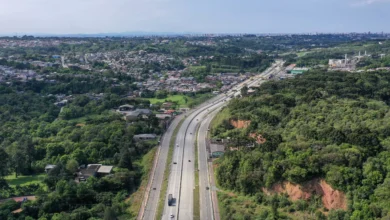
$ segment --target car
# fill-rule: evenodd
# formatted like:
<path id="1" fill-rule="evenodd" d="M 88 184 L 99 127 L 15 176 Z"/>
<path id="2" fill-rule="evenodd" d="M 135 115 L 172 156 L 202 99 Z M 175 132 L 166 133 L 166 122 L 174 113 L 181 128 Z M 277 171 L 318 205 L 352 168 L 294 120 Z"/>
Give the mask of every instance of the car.
<path id="1" fill-rule="evenodd" d="M 207 185 L 206 190 L 209 190 L 209 187 Z"/>
<path id="2" fill-rule="evenodd" d="M 177 164 L 177 162 L 173 162 L 173 164 Z"/>
<path id="3" fill-rule="evenodd" d="M 177 146 L 178 147 L 179 147 L 178 143 Z"/>
<path id="4" fill-rule="evenodd" d="M 156 188 L 153 188 L 153 190 L 156 190 Z"/>
<path id="5" fill-rule="evenodd" d="M 189 134 L 192 135 L 192 133 Z"/>
<path id="6" fill-rule="evenodd" d="M 188 160 L 188 162 L 191 162 L 191 160 Z"/>
<path id="7" fill-rule="evenodd" d="M 172 214 L 171 213 L 170 218 L 174 218 L 174 215 Z"/>
<path id="8" fill-rule="evenodd" d="M 207 129 L 207 131 L 210 131 L 210 129 Z"/>

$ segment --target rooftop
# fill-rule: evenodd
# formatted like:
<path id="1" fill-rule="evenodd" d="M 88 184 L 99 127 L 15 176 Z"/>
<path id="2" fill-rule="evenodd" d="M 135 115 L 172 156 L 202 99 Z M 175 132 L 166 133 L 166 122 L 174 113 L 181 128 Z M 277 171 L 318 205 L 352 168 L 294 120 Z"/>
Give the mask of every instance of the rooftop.
<path id="1" fill-rule="evenodd" d="M 111 172 L 113 168 L 113 166 L 107 166 L 104 165 L 100 166 L 100 167 L 97 172 L 100 173 L 111 173 Z"/>

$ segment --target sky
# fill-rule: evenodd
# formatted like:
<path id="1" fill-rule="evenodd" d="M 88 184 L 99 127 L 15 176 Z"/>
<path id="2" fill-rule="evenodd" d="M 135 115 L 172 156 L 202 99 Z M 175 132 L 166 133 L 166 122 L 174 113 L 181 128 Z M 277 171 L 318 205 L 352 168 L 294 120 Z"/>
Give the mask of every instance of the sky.
<path id="1" fill-rule="evenodd" d="M 19 34 L 86 34 L 136 32 L 167 32 L 218 33 L 302 33 L 325 32 L 390 32 L 390 0 L 0 0 L 0 34 L 14 35 Z"/>

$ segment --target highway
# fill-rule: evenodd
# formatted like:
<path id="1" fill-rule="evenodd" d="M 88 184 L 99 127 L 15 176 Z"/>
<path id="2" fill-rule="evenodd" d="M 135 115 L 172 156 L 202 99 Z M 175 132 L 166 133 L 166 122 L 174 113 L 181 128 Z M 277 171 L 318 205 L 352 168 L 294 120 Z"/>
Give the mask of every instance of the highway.
<path id="1" fill-rule="evenodd" d="M 200 120 L 210 111 L 224 103 L 225 95 L 219 95 L 210 101 L 210 104 L 199 108 L 190 114 L 185 120 L 178 133 L 175 145 L 175 149 L 173 158 L 173 162 L 171 166 L 171 171 L 168 184 L 168 188 L 166 198 L 171 193 L 175 199 L 173 206 L 168 206 L 167 201 L 164 210 L 163 219 L 171 219 L 171 215 L 175 216 L 178 219 L 193 219 L 193 203 L 194 175 L 195 169 L 194 165 L 195 153 L 194 149 L 196 129 Z"/>
<path id="2" fill-rule="evenodd" d="M 193 219 L 193 190 L 195 185 L 194 178 L 195 167 L 194 165 L 195 153 L 194 149 L 196 130 L 204 118 L 210 113 L 211 116 L 205 121 L 211 120 L 212 116 L 216 114 L 215 110 L 220 108 L 231 99 L 227 97 L 239 96 L 241 88 L 246 85 L 249 87 L 253 85 L 257 85 L 262 82 L 264 78 L 279 71 L 282 62 L 276 62 L 273 66 L 261 74 L 254 77 L 239 84 L 225 94 L 220 94 L 212 99 L 189 112 L 176 118 L 171 125 L 165 134 L 160 147 L 160 151 L 155 172 L 152 180 L 151 187 L 157 190 L 150 190 L 146 205 L 142 219 L 150 220 L 154 220 L 156 216 L 158 201 L 160 194 L 160 187 L 162 184 L 164 171 L 168 153 L 170 140 L 172 136 L 173 131 L 183 117 L 186 117 L 182 125 L 179 130 L 175 143 L 174 154 L 168 181 L 168 186 L 162 219 L 181 219 L 185 220 L 189 219 Z M 210 193 L 205 191 L 205 179 L 208 183 L 207 159 L 199 159 L 199 166 L 201 202 L 201 219 L 213 219 L 212 214 L 212 206 Z M 168 206 L 167 199 L 169 194 L 173 194 L 174 202 L 173 206 Z M 203 126 L 198 135 L 204 139 L 207 131 Z M 201 149 L 199 152 L 199 158 L 209 154 Z M 206 147 L 202 143 L 199 147 Z"/>
<path id="3" fill-rule="evenodd" d="M 198 146 L 199 176 L 199 181 L 200 203 L 200 219 L 205 220 L 210 220 L 214 219 L 213 216 L 213 209 L 217 208 L 219 207 L 213 207 L 211 196 L 211 191 L 214 187 L 210 185 L 208 168 L 209 162 L 208 164 L 209 153 L 207 150 L 207 141 L 208 129 L 211 122 L 215 115 L 219 112 L 220 108 L 218 108 L 208 115 L 203 119 L 199 128 L 197 139 Z M 205 188 L 208 187 L 208 189 Z"/>
<path id="4" fill-rule="evenodd" d="M 155 217 L 159 199 L 161 187 L 162 185 L 164 172 L 166 165 L 167 158 L 168 154 L 170 141 L 174 131 L 177 126 L 184 116 L 184 115 L 176 117 L 171 124 L 165 133 L 160 143 L 159 155 L 157 159 L 157 164 L 154 173 L 152 174 L 152 178 L 151 189 L 146 189 L 149 190 L 148 195 L 147 203 L 144 211 L 141 210 L 141 213 L 138 219 L 152 220 L 156 218 Z M 155 188 L 155 190 L 152 189 Z"/>

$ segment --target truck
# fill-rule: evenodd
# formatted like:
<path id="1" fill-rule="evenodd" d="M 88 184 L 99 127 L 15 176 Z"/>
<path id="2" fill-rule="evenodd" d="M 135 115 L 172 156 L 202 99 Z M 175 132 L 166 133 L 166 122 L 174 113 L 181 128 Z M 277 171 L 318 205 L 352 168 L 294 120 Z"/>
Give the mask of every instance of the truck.
<path id="1" fill-rule="evenodd" d="M 172 194 L 169 194 L 168 197 L 168 206 L 171 206 L 173 202 L 173 199 Z"/>

